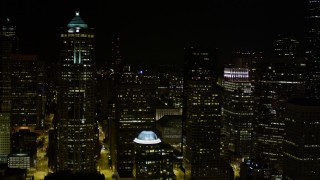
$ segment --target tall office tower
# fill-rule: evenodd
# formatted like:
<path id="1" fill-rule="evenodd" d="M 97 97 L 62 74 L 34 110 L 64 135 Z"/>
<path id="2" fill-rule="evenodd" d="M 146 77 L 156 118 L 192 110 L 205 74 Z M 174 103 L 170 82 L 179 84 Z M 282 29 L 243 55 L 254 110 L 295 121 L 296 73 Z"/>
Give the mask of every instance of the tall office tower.
<path id="1" fill-rule="evenodd" d="M 41 130 L 48 129 L 49 122 L 46 121 L 46 112 L 47 96 L 50 95 L 49 92 L 47 81 L 47 77 L 45 71 L 45 66 L 46 68 L 45 62 L 41 61 L 38 61 L 37 66 L 37 87 L 38 85 L 37 91 L 38 89 L 37 96 L 37 116 L 38 118 L 37 129 L 43 129 Z"/>
<path id="2" fill-rule="evenodd" d="M 293 58 L 298 56 L 298 49 L 299 43 L 296 39 L 284 37 L 276 40 L 275 45 L 275 50 L 276 56 L 281 57 L 291 57 Z"/>
<path id="3" fill-rule="evenodd" d="M 217 84 L 213 70 L 214 66 L 214 55 L 211 51 L 193 48 L 185 48 L 185 54 L 184 91 L 183 120 L 183 154 L 185 171 L 187 179 L 228 179 L 229 173 L 228 169 L 220 158 L 220 135 L 222 114 L 221 113 L 221 101 L 220 90 Z"/>
<path id="4" fill-rule="evenodd" d="M 18 131 L 19 127 L 27 126 L 33 131 L 36 126 L 38 122 L 38 109 L 37 111 L 38 105 L 37 101 L 38 85 L 38 80 L 37 55 L 32 55 L 16 54 L 11 56 L 11 68 L 12 73 L 11 78 L 12 93 L 11 91 L 11 105 L 12 103 L 11 118 L 12 126 Z"/>
<path id="5" fill-rule="evenodd" d="M 284 164 L 283 179 L 292 180 L 305 179 L 303 180 L 319 179 L 320 175 L 320 107 L 320 103 L 318 102 L 312 101 L 312 99 L 302 98 L 304 99 L 296 99 L 289 101 L 287 105 L 287 109 L 285 119 L 285 134 L 284 143 Z"/>
<path id="6" fill-rule="evenodd" d="M 107 129 L 110 128 L 111 124 L 112 121 L 108 121 L 115 117 L 109 114 L 109 112 L 113 110 L 113 106 L 110 106 L 110 104 L 114 103 L 115 99 L 115 83 L 111 69 L 110 69 L 106 67 L 102 67 L 98 69 L 97 70 L 97 84 L 96 89 L 97 89 L 96 93 L 97 105 L 97 118 L 102 128 L 102 129 L 106 136 L 105 135 L 105 140 L 109 140 L 108 142 L 110 143 L 110 131 Z"/>
<path id="7" fill-rule="evenodd" d="M 267 59 L 265 58 L 258 63 L 257 72 L 258 82 L 256 82 L 255 93 L 257 100 L 257 121 L 256 135 L 257 139 L 255 151 L 255 156 L 263 161 L 263 162 L 268 164 L 270 168 L 279 169 L 281 174 L 282 164 L 283 149 L 282 147 L 284 135 L 284 119 L 285 105 L 288 99 L 298 97 L 304 96 L 304 77 L 305 63 L 304 59 L 294 58 L 274 58 Z"/>
<path id="8" fill-rule="evenodd" d="M 253 89 L 252 83 L 249 80 L 249 68 L 224 68 L 224 80 L 223 85 L 224 89 L 223 98 L 223 119 L 227 133 L 231 147 L 232 151 L 244 158 L 250 158 L 252 154 L 253 144 L 253 139 L 255 119 L 254 112 L 254 98 L 252 89 Z"/>
<path id="9" fill-rule="evenodd" d="M 1 123 L 0 130 L 0 163 L 7 163 L 7 158 L 11 151 L 11 126 L 10 117 L 10 113 L 0 113 L 0 125 Z"/>
<path id="10" fill-rule="evenodd" d="M 155 129 L 155 109 L 153 104 L 155 101 L 155 92 L 156 88 L 154 76 L 148 76 L 140 73 L 140 74 L 127 71 L 123 73 L 120 79 L 119 84 L 117 88 L 116 106 L 115 117 L 116 115 L 115 124 L 116 129 L 114 129 L 116 137 L 116 143 L 111 145 L 116 149 L 117 154 L 112 158 L 116 165 L 116 170 L 121 178 L 129 178 L 133 177 L 134 144 L 133 140 L 142 130 L 147 129 Z"/>
<path id="11" fill-rule="evenodd" d="M 0 99 L 0 103 L 1 112 L 9 112 L 11 109 L 11 82 L 10 63 L 10 59 L 12 54 L 17 53 L 18 49 L 18 42 L 16 34 L 16 28 L 12 23 L 8 17 L 7 20 L 3 26 L 1 27 L 0 34 L 0 60 L 1 58 L 0 69 L 0 94 L 1 92 Z"/>
<path id="12" fill-rule="evenodd" d="M 134 175 L 136 179 L 152 179 L 157 180 L 155 179 L 172 180 L 176 178 L 173 172 L 173 149 L 167 144 L 162 143 L 161 141 L 153 131 L 142 131 L 134 140 Z"/>
<path id="13" fill-rule="evenodd" d="M 98 141 L 98 132 L 97 123 L 95 117 L 95 88 L 96 80 L 95 76 L 94 49 L 95 36 L 92 28 L 89 28 L 79 15 L 77 11 L 75 17 L 68 23 L 67 28 L 62 28 L 61 37 L 61 60 L 58 95 L 58 103 L 57 142 L 57 171 L 69 170 L 72 172 L 96 172 L 96 168 L 97 155 L 100 149 L 97 149 Z"/>
<path id="14" fill-rule="evenodd" d="M 320 99 L 320 25 L 319 27 L 320 19 L 320 1 L 318 0 L 308 0 L 307 3 L 307 20 L 308 30 L 307 34 L 306 53 L 307 62 L 306 85 L 306 96 L 312 98 L 316 99 Z"/>
<path id="15" fill-rule="evenodd" d="M 10 153 L 11 147 L 10 133 L 11 127 L 10 113 L 11 109 L 11 90 L 10 61 L 11 55 L 17 51 L 17 47 L 16 26 L 12 25 L 10 20 L 8 18 L 4 25 L 1 26 L 0 33 L 0 58 L 1 62 L 0 63 L 0 120 L 2 125 L 0 132 L 0 163 L 7 163 L 7 158 Z"/>
<path id="16" fill-rule="evenodd" d="M 183 69 L 176 66 L 170 65 L 163 65 L 159 67 L 159 80 L 160 80 L 157 92 L 160 100 L 166 104 L 166 105 L 177 108 L 182 109 L 183 93 Z"/>
<path id="17" fill-rule="evenodd" d="M 169 81 L 169 102 L 173 104 L 171 105 L 176 108 L 182 109 L 183 103 L 183 76 L 181 75 L 175 75 L 177 76 L 173 76 Z"/>

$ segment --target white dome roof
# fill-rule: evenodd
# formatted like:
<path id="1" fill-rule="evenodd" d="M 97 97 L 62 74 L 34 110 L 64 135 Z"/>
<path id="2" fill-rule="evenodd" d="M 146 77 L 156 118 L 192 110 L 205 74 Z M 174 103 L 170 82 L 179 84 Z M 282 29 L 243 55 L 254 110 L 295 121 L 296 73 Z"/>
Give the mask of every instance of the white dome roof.
<path id="1" fill-rule="evenodd" d="M 138 136 L 138 137 L 134 139 L 135 144 L 136 143 L 143 144 L 157 144 L 161 142 L 161 141 L 153 131 L 142 131 Z"/>

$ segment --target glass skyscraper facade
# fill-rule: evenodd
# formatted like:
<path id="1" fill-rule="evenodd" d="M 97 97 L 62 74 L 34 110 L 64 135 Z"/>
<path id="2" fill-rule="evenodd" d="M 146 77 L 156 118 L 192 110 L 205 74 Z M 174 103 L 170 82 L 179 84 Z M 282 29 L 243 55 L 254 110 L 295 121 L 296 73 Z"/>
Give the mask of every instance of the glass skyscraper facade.
<path id="1" fill-rule="evenodd" d="M 285 119 L 285 125 L 284 150 L 284 169 L 283 173 L 284 179 L 289 180 L 303 179 L 305 180 L 318 179 L 320 175 L 320 107 L 320 103 L 312 101 L 312 99 L 306 99 L 296 99 L 292 100 L 287 103 L 287 107 Z"/>
<path id="2" fill-rule="evenodd" d="M 249 68 L 224 68 L 224 80 L 223 85 L 224 89 L 223 98 L 223 117 L 224 125 L 226 129 L 231 149 L 238 155 L 242 157 L 247 158 L 251 157 L 253 145 L 253 140 L 255 120 L 254 111 L 254 103 L 253 88 L 252 84 L 249 80 Z"/>
<path id="3" fill-rule="evenodd" d="M 256 129 L 256 143 L 255 150 L 256 158 L 261 159 L 271 167 L 280 170 L 282 169 L 283 144 L 284 132 L 284 114 L 286 109 L 285 105 L 288 99 L 304 96 L 304 79 L 305 63 L 304 59 L 280 58 L 269 59 L 265 58 L 257 63 L 257 72 L 256 76 L 258 80 L 255 87 L 256 105 L 257 128 Z"/>
<path id="4" fill-rule="evenodd" d="M 216 82 L 216 78 L 213 71 L 214 65 L 214 53 L 208 50 L 192 48 L 186 48 L 185 53 L 186 63 L 185 61 L 184 84 L 184 95 L 183 118 L 183 152 L 185 173 L 187 179 L 226 179 L 228 175 L 228 171 L 220 158 L 220 135 L 222 114 L 221 109 L 221 91 Z"/>
<path id="5" fill-rule="evenodd" d="M 11 91 L 11 118 L 12 126 L 18 128 L 22 126 L 27 126 L 30 128 L 34 129 L 38 123 L 39 118 L 37 109 L 38 105 L 37 101 L 38 79 L 38 59 L 36 55 L 28 55 L 16 54 L 11 56 Z"/>
<path id="6" fill-rule="evenodd" d="M 155 80 L 153 76 L 149 76 L 142 73 L 135 73 L 130 71 L 126 71 L 121 75 L 119 84 L 117 88 L 116 106 L 115 117 L 116 115 L 115 124 L 115 129 L 113 129 L 114 133 L 116 137 L 115 144 L 112 144 L 112 149 L 115 148 L 116 155 L 114 156 L 116 163 L 116 168 L 118 175 L 122 178 L 133 178 L 134 152 L 134 145 L 133 140 L 137 135 L 140 132 L 145 129 L 155 129 L 155 109 L 152 103 L 155 101 L 155 93 L 156 89 Z"/>
<path id="7" fill-rule="evenodd" d="M 66 28 L 62 28 L 61 39 L 61 61 L 58 94 L 58 114 L 57 133 L 57 161 L 56 170 L 58 171 L 69 170 L 73 172 L 96 172 L 96 165 L 97 155 L 100 151 L 97 149 L 98 141 L 98 129 L 95 117 L 95 76 L 94 49 L 95 35 L 93 29 L 89 28 L 87 24 L 83 21 L 79 15 L 79 12 L 76 12 L 76 16 L 70 21 Z"/>
<path id="8" fill-rule="evenodd" d="M 6 23 L 1 27 L 0 32 L 0 61 L 1 59 L 0 66 L 0 119 L 1 123 L 0 136 L 0 163 L 7 163 L 7 157 L 10 153 L 11 149 L 11 138 L 10 140 L 11 122 L 11 92 L 10 59 L 12 54 L 16 52 L 17 48 L 17 44 L 16 27 L 11 23 L 10 19 L 7 19 Z"/>
<path id="9" fill-rule="evenodd" d="M 311 0 L 307 1 L 307 23 L 308 27 L 306 47 L 307 66 L 306 91 L 306 96 L 311 98 L 320 99 L 320 1 L 318 0 Z"/>

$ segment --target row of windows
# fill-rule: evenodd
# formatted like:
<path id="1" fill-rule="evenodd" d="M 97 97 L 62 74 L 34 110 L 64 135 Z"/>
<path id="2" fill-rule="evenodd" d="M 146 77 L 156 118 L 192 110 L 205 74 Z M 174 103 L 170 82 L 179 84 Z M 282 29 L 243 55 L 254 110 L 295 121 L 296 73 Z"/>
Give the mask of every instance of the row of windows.
<path id="1" fill-rule="evenodd" d="M 94 35 L 92 34 L 61 34 L 61 37 L 81 37 L 94 38 Z"/>

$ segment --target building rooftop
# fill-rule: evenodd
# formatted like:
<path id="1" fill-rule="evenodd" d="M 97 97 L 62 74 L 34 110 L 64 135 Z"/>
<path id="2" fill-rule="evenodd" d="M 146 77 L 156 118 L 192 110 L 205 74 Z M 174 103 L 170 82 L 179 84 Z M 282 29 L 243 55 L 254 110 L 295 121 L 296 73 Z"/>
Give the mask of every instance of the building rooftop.
<path id="1" fill-rule="evenodd" d="M 15 31 L 16 29 L 16 27 L 11 20 L 7 17 L 5 22 L 3 23 L 2 27 L 2 31 Z"/>
<path id="2" fill-rule="evenodd" d="M 162 127 L 178 127 L 176 128 L 182 127 L 182 115 L 164 115 L 163 117 L 158 120 L 158 124 Z"/>
<path id="3" fill-rule="evenodd" d="M 80 16 L 80 14 L 77 10 L 75 13 L 75 17 L 68 23 L 67 27 L 70 28 L 80 28 L 87 29 L 88 27 L 88 26 L 83 20 Z"/>
<path id="4" fill-rule="evenodd" d="M 138 136 L 138 137 L 134 139 L 134 142 L 140 144 L 157 144 L 161 142 L 161 141 L 153 131 L 142 131 Z"/>

